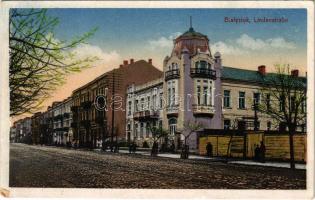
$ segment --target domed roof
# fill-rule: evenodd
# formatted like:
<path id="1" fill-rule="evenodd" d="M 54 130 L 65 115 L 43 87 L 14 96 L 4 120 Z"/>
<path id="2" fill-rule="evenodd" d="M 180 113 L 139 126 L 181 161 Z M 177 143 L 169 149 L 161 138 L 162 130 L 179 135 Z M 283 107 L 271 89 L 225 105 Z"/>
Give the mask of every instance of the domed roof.
<path id="1" fill-rule="evenodd" d="M 190 27 L 189 30 L 184 33 L 177 38 L 186 37 L 202 37 L 207 38 L 207 36 L 198 32 L 197 32 L 192 28 L 194 27 Z"/>

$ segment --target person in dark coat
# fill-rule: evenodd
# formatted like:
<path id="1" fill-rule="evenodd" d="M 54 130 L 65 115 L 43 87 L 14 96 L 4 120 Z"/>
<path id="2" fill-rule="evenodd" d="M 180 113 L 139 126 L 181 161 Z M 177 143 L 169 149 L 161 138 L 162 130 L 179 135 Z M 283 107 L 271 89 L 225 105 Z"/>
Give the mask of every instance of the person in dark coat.
<path id="1" fill-rule="evenodd" d="M 260 151 L 260 162 L 264 163 L 265 161 L 265 156 L 266 148 L 262 140 L 260 143 L 260 149 L 259 147 Z"/>
<path id="2" fill-rule="evenodd" d="M 206 147 L 207 155 L 208 157 L 212 157 L 213 153 L 213 148 L 211 143 L 209 142 L 208 142 Z"/>
<path id="3" fill-rule="evenodd" d="M 137 146 L 135 142 L 134 141 L 133 146 L 132 150 L 133 148 L 133 152 L 135 155 Z"/>
<path id="4" fill-rule="evenodd" d="M 260 150 L 259 145 L 256 144 L 255 146 L 255 150 L 254 159 L 255 161 L 259 161 L 260 159 L 259 158 L 260 154 L 259 156 L 260 152 Z"/>

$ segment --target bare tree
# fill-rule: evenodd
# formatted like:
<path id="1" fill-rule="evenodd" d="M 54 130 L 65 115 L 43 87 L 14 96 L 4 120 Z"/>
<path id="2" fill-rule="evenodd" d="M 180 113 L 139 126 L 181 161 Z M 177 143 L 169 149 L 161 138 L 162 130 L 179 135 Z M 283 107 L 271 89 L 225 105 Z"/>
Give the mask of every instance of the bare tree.
<path id="1" fill-rule="evenodd" d="M 183 148 L 181 158 L 185 158 L 184 159 L 188 158 L 189 152 L 189 145 L 187 145 L 187 141 L 192 134 L 195 133 L 205 127 L 204 126 L 202 123 L 198 122 L 195 122 L 187 121 L 184 123 L 184 127 L 182 131 L 181 131 L 184 137 L 184 150 Z"/>
<path id="2" fill-rule="evenodd" d="M 296 131 L 298 126 L 305 126 L 306 120 L 306 99 L 307 83 L 305 77 L 299 77 L 298 75 L 291 72 L 291 65 L 276 65 L 277 73 L 269 74 L 263 78 L 262 86 L 261 90 L 262 98 L 261 102 L 258 106 L 259 111 L 268 115 L 274 119 L 278 122 L 280 127 L 288 128 L 289 134 L 290 158 L 290 165 L 293 170 L 295 168 L 293 136 Z"/>
<path id="3" fill-rule="evenodd" d="M 10 95 L 10 115 L 13 116 L 25 113 L 32 113 L 38 110 L 44 100 L 49 97 L 56 88 L 64 83 L 66 75 L 73 72 L 78 72 L 83 68 L 89 67 L 91 63 L 98 59 L 95 57 L 89 57 L 81 59 L 77 58 L 75 53 L 71 50 L 84 42 L 93 35 L 96 30 L 96 28 L 78 37 L 76 37 L 69 42 L 58 40 L 54 35 L 54 29 L 59 23 L 58 18 L 49 16 L 46 9 L 11 9 L 9 17 L 9 54 L 10 58 L 9 63 Z"/>

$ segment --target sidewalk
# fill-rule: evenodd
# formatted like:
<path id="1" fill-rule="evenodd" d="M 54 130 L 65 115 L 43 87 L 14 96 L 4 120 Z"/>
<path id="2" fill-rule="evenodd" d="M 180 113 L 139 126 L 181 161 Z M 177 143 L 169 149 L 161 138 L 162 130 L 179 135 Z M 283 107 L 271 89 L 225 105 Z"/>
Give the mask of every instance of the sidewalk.
<path id="1" fill-rule="evenodd" d="M 241 161 L 230 161 L 227 163 L 236 164 L 249 165 L 262 166 L 271 167 L 286 168 L 290 168 L 290 163 L 286 162 L 264 162 L 266 163 L 257 162 L 250 160 L 243 160 Z M 298 169 L 306 169 L 306 164 L 295 164 L 295 168 Z"/>
<path id="2" fill-rule="evenodd" d="M 273 167 L 282 168 L 290 168 L 290 163 L 286 162 L 267 162 L 263 163 L 259 162 L 256 162 L 252 160 L 231 160 L 233 161 L 228 161 L 229 164 L 252 165 L 257 166 Z M 225 161 L 225 158 L 215 157 L 208 157 L 196 155 L 189 155 L 189 159 L 200 160 L 204 160 L 221 161 Z M 159 153 L 158 156 L 159 157 L 180 159 L 180 154 L 163 153 Z M 147 156 L 150 156 L 150 152 L 146 151 L 136 151 L 136 154 Z M 296 169 L 301 169 L 305 170 L 306 168 L 306 164 L 295 164 Z M 128 154 L 129 154 L 129 151 L 127 150 L 119 150 L 119 153 Z"/>

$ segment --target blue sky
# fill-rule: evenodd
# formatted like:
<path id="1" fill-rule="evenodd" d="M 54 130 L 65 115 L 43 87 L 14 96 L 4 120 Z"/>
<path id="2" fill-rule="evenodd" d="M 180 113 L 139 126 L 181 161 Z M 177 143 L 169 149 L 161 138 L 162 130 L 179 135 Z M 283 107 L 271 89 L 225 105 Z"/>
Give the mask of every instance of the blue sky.
<path id="1" fill-rule="evenodd" d="M 248 68 L 255 67 L 262 64 L 272 65 L 278 62 L 288 62 L 300 68 L 306 68 L 306 32 L 307 22 L 305 9 L 49 9 L 48 14 L 60 18 L 60 23 L 56 30 L 56 37 L 62 39 L 68 39 L 76 35 L 80 35 L 95 27 L 99 27 L 97 33 L 89 40 L 89 44 L 101 48 L 106 54 L 114 52 L 122 59 L 128 59 L 132 57 L 138 59 L 142 59 L 153 58 L 158 68 L 162 68 L 162 62 L 164 57 L 169 54 L 172 48 L 172 39 L 177 35 L 186 31 L 189 27 L 189 16 L 193 17 L 193 26 L 195 30 L 209 36 L 212 51 L 221 51 L 226 65 L 231 65 L 242 68 Z M 242 24 L 228 23 L 224 22 L 224 17 L 248 17 L 253 20 L 254 17 L 281 17 L 288 18 L 288 23 L 258 23 Z M 267 43 L 279 39 L 287 45 L 287 44 L 293 48 L 273 48 L 275 45 L 264 45 L 266 48 L 250 48 L 244 49 L 244 44 L 240 40 L 248 39 L 259 44 L 260 41 Z M 259 56 L 269 57 L 269 60 L 259 59 L 255 64 L 251 58 Z M 117 64 L 115 63 L 109 62 L 109 64 Z M 246 56 L 242 54 L 251 54 Z M 165 44 L 167 41 L 169 45 Z"/>
<path id="2" fill-rule="evenodd" d="M 189 16 L 193 16 L 193 27 L 198 31 L 207 35 L 211 41 L 217 41 L 225 39 L 232 39 L 237 37 L 243 33 L 246 33 L 251 36 L 266 39 L 276 36 L 280 36 L 299 45 L 301 47 L 305 47 L 306 43 L 306 9 L 50 9 L 49 14 L 56 16 L 60 19 L 60 24 L 57 30 L 57 36 L 64 38 L 69 38 L 76 34 L 81 34 L 94 27 L 100 28 L 94 38 L 90 40 L 91 44 L 96 44 L 106 46 L 110 48 L 115 47 L 123 47 L 127 44 L 135 45 L 143 43 L 147 40 L 163 36 L 168 36 L 176 32 L 185 32 L 189 27 Z M 289 19 L 289 23 L 266 23 L 236 24 L 224 22 L 224 17 L 265 17 L 285 17 Z"/>

